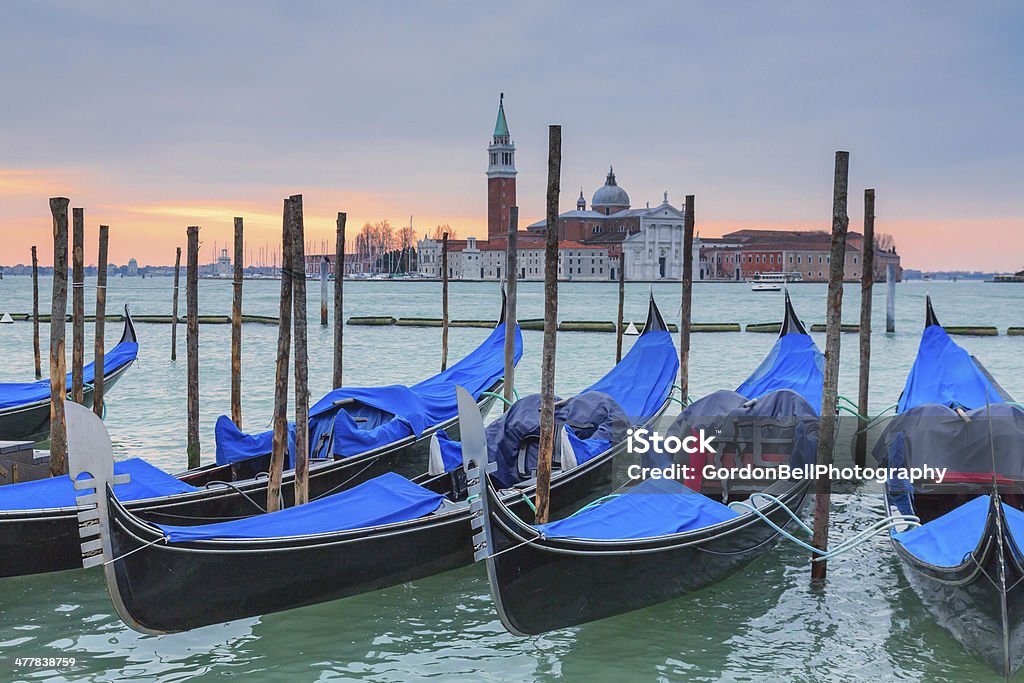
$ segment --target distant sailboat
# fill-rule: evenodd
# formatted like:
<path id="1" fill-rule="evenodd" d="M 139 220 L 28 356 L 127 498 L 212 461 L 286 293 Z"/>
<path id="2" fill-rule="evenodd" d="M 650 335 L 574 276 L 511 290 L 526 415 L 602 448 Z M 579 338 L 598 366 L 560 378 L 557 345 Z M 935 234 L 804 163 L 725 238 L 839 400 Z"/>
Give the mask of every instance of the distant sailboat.
<path id="1" fill-rule="evenodd" d="M 639 332 L 635 324 L 631 321 L 625 330 L 623 334 L 629 336 L 638 336 Z"/>

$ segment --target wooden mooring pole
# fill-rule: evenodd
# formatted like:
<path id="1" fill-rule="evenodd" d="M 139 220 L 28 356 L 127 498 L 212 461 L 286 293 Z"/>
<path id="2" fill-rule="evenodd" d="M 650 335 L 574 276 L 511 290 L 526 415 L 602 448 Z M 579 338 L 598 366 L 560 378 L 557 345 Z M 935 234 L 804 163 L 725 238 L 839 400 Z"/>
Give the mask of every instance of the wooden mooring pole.
<path id="1" fill-rule="evenodd" d="M 108 253 L 109 227 L 105 225 L 99 225 L 96 304 L 94 330 L 94 378 L 93 407 L 94 413 L 102 419 L 104 412 L 104 394 L 105 350 L 104 346 L 105 328 L 105 315 Z"/>
<path id="2" fill-rule="evenodd" d="M 294 362 L 295 384 L 295 461 L 294 495 L 295 505 L 308 503 L 309 411 L 307 333 L 307 310 L 303 211 L 302 195 L 294 195 L 290 197 L 291 203 L 290 220 L 293 244 L 292 251 L 294 274 L 293 292 L 295 357 Z"/>
<path id="3" fill-rule="evenodd" d="M 50 449 L 49 472 L 52 477 L 67 474 L 67 437 L 64 404 L 67 392 L 65 348 L 65 328 L 67 300 L 68 260 L 68 211 L 69 199 L 61 197 L 49 199 L 53 223 L 54 264 L 51 304 L 49 361 L 50 381 Z"/>
<path id="4" fill-rule="evenodd" d="M 616 363 L 621 361 L 622 355 L 624 328 L 624 305 L 625 283 L 625 254 L 623 250 L 619 255 L 618 290 L 618 308 L 616 326 Z"/>
<path id="5" fill-rule="evenodd" d="M 692 311 L 692 292 L 693 270 L 692 256 L 695 224 L 694 207 L 695 199 L 694 195 L 686 195 L 685 200 L 682 282 L 682 299 L 680 329 L 680 398 L 684 406 L 688 398 L 688 362 L 690 342 Z"/>
<path id="6" fill-rule="evenodd" d="M 281 490 L 283 473 L 288 451 L 288 423 L 287 416 L 292 300 L 292 266 L 291 262 L 292 242 L 290 214 L 291 204 L 290 199 L 285 199 L 283 213 L 281 286 L 280 291 L 278 343 L 277 350 L 274 401 L 272 449 L 269 471 L 267 502 L 267 511 L 272 512 L 281 509 Z"/>
<path id="7" fill-rule="evenodd" d="M 189 226 L 187 231 L 186 307 L 187 311 L 186 347 L 187 357 L 187 469 L 199 468 L 201 461 L 199 431 L 199 334 L 198 311 L 199 226 Z"/>
<path id="8" fill-rule="evenodd" d="M 504 408 L 506 412 L 515 398 L 515 360 L 514 356 L 517 321 L 517 293 L 518 273 L 517 256 L 518 206 L 511 206 L 509 217 L 509 229 L 506 254 L 507 290 L 505 313 L 504 365 L 503 392 L 505 400 Z"/>
<path id="9" fill-rule="evenodd" d="M 231 420 L 240 428 L 242 424 L 242 415 L 241 404 L 242 392 L 241 379 L 242 375 L 241 362 L 242 336 L 242 307 L 244 272 L 244 222 L 242 217 L 234 217 L 233 287 L 231 353 Z"/>
<path id="10" fill-rule="evenodd" d="M 336 232 L 335 267 L 334 302 L 334 355 L 333 388 L 341 388 L 343 379 L 343 331 L 344 327 L 343 300 L 344 277 L 345 271 L 345 232 L 347 213 L 339 212 L 337 217 Z"/>
<path id="11" fill-rule="evenodd" d="M 859 363 L 858 430 L 855 442 L 854 460 L 856 466 L 865 467 L 867 454 L 868 404 L 870 366 L 872 298 L 874 278 L 874 213 L 875 193 L 874 189 L 866 189 L 864 196 L 864 224 L 862 257 L 861 298 L 859 333 L 859 346 L 860 358 Z"/>
<path id="12" fill-rule="evenodd" d="M 543 524 L 548 521 L 550 502 L 550 485 L 553 448 L 555 435 L 554 412 L 555 395 L 554 389 L 557 323 L 558 283 L 558 225 L 561 153 L 561 125 L 550 125 L 549 130 L 549 145 L 546 213 L 547 219 L 547 231 L 544 266 L 545 301 L 541 378 L 540 433 L 538 460 L 536 500 L 536 524 Z"/>
<path id="13" fill-rule="evenodd" d="M 441 370 L 444 371 L 447 367 L 448 345 L 449 320 L 448 299 L 449 280 L 448 269 L 448 233 L 444 232 L 442 236 L 442 258 L 441 262 L 442 276 L 442 349 Z"/>
<path id="14" fill-rule="evenodd" d="M 827 466 L 832 463 L 835 437 L 843 287 L 846 241 L 848 229 L 847 200 L 849 164 L 849 152 L 837 151 L 835 157 L 833 212 L 828 284 L 824 379 L 817 454 L 817 464 Z M 826 475 L 816 478 L 813 532 L 813 547 L 823 551 L 827 550 L 831 489 L 831 478 Z M 812 579 L 825 579 L 827 572 L 826 561 L 812 562 L 811 573 Z"/>
<path id="15" fill-rule="evenodd" d="M 329 323 L 328 309 L 329 291 L 329 281 L 330 261 L 325 254 L 321 259 L 320 266 L 320 325 L 326 327 Z"/>
<path id="16" fill-rule="evenodd" d="M 889 262 L 886 269 L 887 296 L 886 319 L 886 333 L 895 333 L 896 284 L 896 267 L 895 263 Z"/>
<path id="17" fill-rule="evenodd" d="M 31 248 L 32 265 L 33 299 L 32 318 L 33 316 L 33 343 L 35 370 L 35 375 L 36 379 L 41 379 L 41 357 L 39 327 L 39 299 L 38 266 L 37 247 L 33 245 Z"/>
<path id="18" fill-rule="evenodd" d="M 178 313 L 179 276 L 180 270 L 181 248 L 177 246 L 176 251 L 174 273 L 172 306 L 171 333 L 171 349 L 170 360 L 176 361 L 176 345 Z"/>
<path id="19" fill-rule="evenodd" d="M 73 208 L 72 266 L 72 385 L 71 400 L 80 404 L 84 403 L 84 385 L 83 378 L 84 356 L 84 208 Z"/>

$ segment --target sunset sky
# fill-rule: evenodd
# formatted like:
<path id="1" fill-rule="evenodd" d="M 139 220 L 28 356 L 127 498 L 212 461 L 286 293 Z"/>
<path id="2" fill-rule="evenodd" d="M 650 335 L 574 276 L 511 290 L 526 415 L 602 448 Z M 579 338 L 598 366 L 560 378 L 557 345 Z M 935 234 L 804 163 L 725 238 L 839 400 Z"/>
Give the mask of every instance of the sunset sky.
<path id="1" fill-rule="evenodd" d="M 548 123 L 563 125 L 562 208 L 573 208 L 581 186 L 588 200 L 612 165 L 635 206 L 696 194 L 697 229 L 707 237 L 743 227 L 827 228 L 830 224 L 833 153 L 840 148 L 851 151 L 850 228 L 861 226 L 863 188 L 877 189 L 877 230 L 893 234 L 906 268 L 1010 271 L 1024 268 L 1024 80 L 1024 7 L 1018 3 L 590 2 L 331 2 L 8 3 L 0 29 L 0 264 L 28 263 L 31 244 L 39 244 L 41 263 L 52 262 L 48 197 L 62 195 L 87 210 L 87 262 L 94 262 L 96 227 L 111 225 L 110 261 L 170 264 L 189 224 L 202 225 L 203 259 L 230 239 L 232 216 L 245 216 L 249 251 L 280 240 L 281 199 L 296 192 L 304 195 L 307 237 L 314 242 L 331 238 L 336 211 L 348 211 L 350 227 L 386 218 L 399 227 L 412 215 L 417 232 L 448 222 L 463 236 L 486 234 L 486 146 L 493 127 L 499 92 L 504 92 L 509 125 L 517 148 L 518 196 L 524 226 L 543 214 Z"/>

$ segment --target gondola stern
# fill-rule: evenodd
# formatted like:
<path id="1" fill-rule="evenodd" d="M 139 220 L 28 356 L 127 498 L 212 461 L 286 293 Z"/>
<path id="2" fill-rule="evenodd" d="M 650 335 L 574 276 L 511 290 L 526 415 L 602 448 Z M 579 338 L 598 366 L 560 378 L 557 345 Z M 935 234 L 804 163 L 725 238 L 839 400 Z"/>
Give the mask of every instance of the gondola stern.
<path id="1" fill-rule="evenodd" d="M 119 343 L 129 342 L 134 343 L 138 343 L 137 333 L 129 310 L 129 306 L 125 303 L 124 310 L 124 323 L 123 332 L 121 337 Z"/>
<path id="2" fill-rule="evenodd" d="M 784 297 L 784 304 L 785 308 L 783 322 L 779 333 L 780 338 L 789 334 L 801 334 L 806 335 L 807 331 L 794 310 L 787 287 Z"/>
<path id="3" fill-rule="evenodd" d="M 925 328 L 932 326 L 942 326 L 938 320 L 933 308 L 932 300 L 931 300 L 930 293 L 926 295 L 926 305 Z"/>
<path id="4" fill-rule="evenodd" d="M 656 302 L 652 290 L 649 294 L 649 307 L 648 314 L 642 334 L 646 334 L 650 331 L 668 331 L 668 327 Z"/>

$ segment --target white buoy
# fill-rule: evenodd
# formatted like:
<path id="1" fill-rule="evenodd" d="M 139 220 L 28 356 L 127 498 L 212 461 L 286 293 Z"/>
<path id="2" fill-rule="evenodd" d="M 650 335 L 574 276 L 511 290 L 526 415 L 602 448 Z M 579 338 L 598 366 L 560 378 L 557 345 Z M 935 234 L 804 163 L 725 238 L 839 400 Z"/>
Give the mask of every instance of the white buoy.
<path id="1" fill-rule="evenodd" d="M 14 321 L 9 313 L 4 313 L 0 318 L 0 324 L 12 324 Z"/>
<path id="2" fill-rule="evenodd" d="M 633 322 L 630 322 L 624 332 L 624 335 L 633 336 L 638 336 L 639 332 L 637 328 Z"/>

